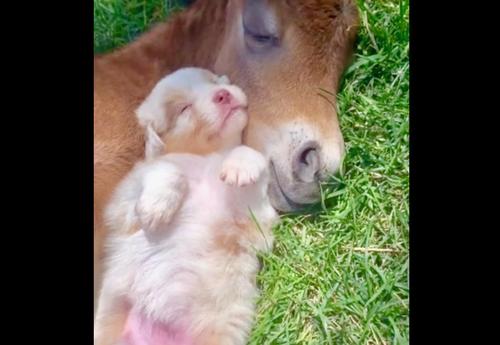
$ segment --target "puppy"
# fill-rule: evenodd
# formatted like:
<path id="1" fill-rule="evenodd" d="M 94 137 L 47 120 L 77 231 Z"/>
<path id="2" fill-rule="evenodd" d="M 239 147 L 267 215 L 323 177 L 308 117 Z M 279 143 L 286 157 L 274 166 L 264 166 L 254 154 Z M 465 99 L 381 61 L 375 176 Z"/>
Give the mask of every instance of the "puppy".
<path id="1" fill-rule="evenodd" d="M 107 271 L 104 277 L 94 328 L 95 344 L 204 345 L 234 345 L 245 344 L 253 321 L 255 300 L 257 296 L 256 277 L 259 267 L 257 253 L 271 250 L 273 241 L 271 228 L 279 219 L 267 196 L 268 175 L 266 159 L 258 152 L 241 144 L 242 133 L 247 121 L 245 94 L 225 78 L 197 68 L 188 68 L 179 70 L 160 81 L 137 111 L 139 121 L 146 130 L 146 161 L 137 165 L 118 187 L 105 214 L 111 233 L 109 237 Z"/>

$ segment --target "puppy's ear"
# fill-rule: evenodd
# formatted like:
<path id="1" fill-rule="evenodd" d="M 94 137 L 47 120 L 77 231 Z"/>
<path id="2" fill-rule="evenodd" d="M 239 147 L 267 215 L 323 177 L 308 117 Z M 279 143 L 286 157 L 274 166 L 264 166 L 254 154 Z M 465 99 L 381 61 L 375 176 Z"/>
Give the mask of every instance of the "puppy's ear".
<path id="1" fill-rule="evenodd" d="M 145 156 L 146 160 L 152 159 L 162 154 L 165 144 L 151 125 L 147 125 L 145 133 Z"/>
<path id="2" fill-rule="evenodd" d="M 221 85 L 230 84 L 230 80 L 229 79 L 226 75 L 221 75 L 223 76 L 218 76 L 217 80 L 217 84 Z"/>
<path id="3" fill-rule="evenodd" d="M 167 128 L 167 118 L 168 114 L 165 114 L 166 110 L 165 104 L 163 99 L 158 95 L 154 93 L 150 94 L 138 108 L 136 111 L 137 118 L 141 126 L 146 129 L 149 127 L 156 133 L 161 135 Z"/>
<path id="4" fill-rule="evenodd" d="M 169 98 L 166 94 L 165 88 L 160 82 L 137 109 L 136 113 L 139 123 L 145 130 L 145 158 L 150 159 L 154 158 L 162 154 L 164 150 L 164 143 L 160 137 L 168 130 L 169 123 L 174 114 L 168 114 L 173 112 L 169 104 Z"/>

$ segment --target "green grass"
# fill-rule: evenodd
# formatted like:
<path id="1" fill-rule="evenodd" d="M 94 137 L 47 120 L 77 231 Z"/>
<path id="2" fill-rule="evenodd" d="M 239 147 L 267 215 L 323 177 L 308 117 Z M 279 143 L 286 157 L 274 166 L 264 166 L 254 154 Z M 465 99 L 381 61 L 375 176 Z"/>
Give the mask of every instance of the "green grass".
<path id="1" fill-rule="evenodd" d="M 263 292 L 258 305 L 257 321 L 249 344 L 409 344 L 409 287 L 408 283 L 409 245 L 409 115 L 408 0 L 396 1 L 365 1 L 359 0 L 362 20 L 354 64 L 345 73 L 341 89 L 337 97 L 340 120 L 346 143 L 347 152 L 341 175 L 324 186 L 322 211 L 313 215 L 298 215 L 284 217 L 283 223 L 275 229 L 276 243 L 273 254 L 263 257 L 263 269 L 258 279 Z M 101 52 L 128 42 L 152 23 L 164 18 L 171 9 L 164 0 L 138 1 L 94 0 L 94 33 L 95 51 Z M 357 248 L 390 249 L 386 252 L 363 252 Z"/>

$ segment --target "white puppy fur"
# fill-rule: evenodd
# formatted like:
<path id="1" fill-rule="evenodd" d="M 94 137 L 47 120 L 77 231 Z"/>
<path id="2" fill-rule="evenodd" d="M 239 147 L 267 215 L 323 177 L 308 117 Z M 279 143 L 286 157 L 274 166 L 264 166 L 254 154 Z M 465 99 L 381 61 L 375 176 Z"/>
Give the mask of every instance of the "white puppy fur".
<path id="1" fill-rule="evenodd" d="M 147 160 L 138 164 L 117 188 L 106 212 L 106 218 L 111 232 L 108 244 L 108 262 L 95 321 L 94 336 L 95 344 L 124 344 L 233 345 L 245 344 L 252 324 L 255 300 L 258 293 L 255 280 L 259 267 L 257 252 L 271 250 L 273 241 L 271 229 L 279 218 L 269 201 L 267 194 L 268 179 L 267 162 L 262 154 L 241 144 L 241 136 L 247 120 L 245 94 L 224 77 L 218 77 L 205 70 L 193 68 L 179 70 L 161 80 L 137 111 L 140 124 L 146 128 L 146 144 Z M 191 140 L 205 142 L 212 152 L 201 155 L 182 153 L 161 154 L 169 147 L 168 141 L 171 137 L 185 140 L 185 151 L 189 153 Z M 218 97 L 221 87 L 229 93 L 229 100 Z M 178 102 L 173 105 L 172 97 Z"/>

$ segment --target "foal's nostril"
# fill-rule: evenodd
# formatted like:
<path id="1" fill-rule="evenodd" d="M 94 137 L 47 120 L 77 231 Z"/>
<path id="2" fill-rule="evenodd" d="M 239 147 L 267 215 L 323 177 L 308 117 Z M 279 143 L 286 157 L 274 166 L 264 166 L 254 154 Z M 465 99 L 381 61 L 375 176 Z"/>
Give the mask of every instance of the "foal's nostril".
<path id="1" fill-rule="evenodd" d="M 315 142 L 309 142 L 302 146 L 300 150 L 297 151 L 296 157 L 293 163 L 293 167 L 294 177 L 301 182 L 307 182 L 305 183 L 313 182 L 317 180 L 317 174 L 320 168 L 320 162 L 319 145 Z"/>
<path id="2" fill-rule="evenodd" d="M 316 156 L 316 153 L 311 151 L 316 151 L 316 149 L 314 148 L 309 148 L 305 150 L 300 154 L 300 161 L 302 164 L 309 165 L 313 162 L 310 161 L 313 159 L 312 157 Z"/>

